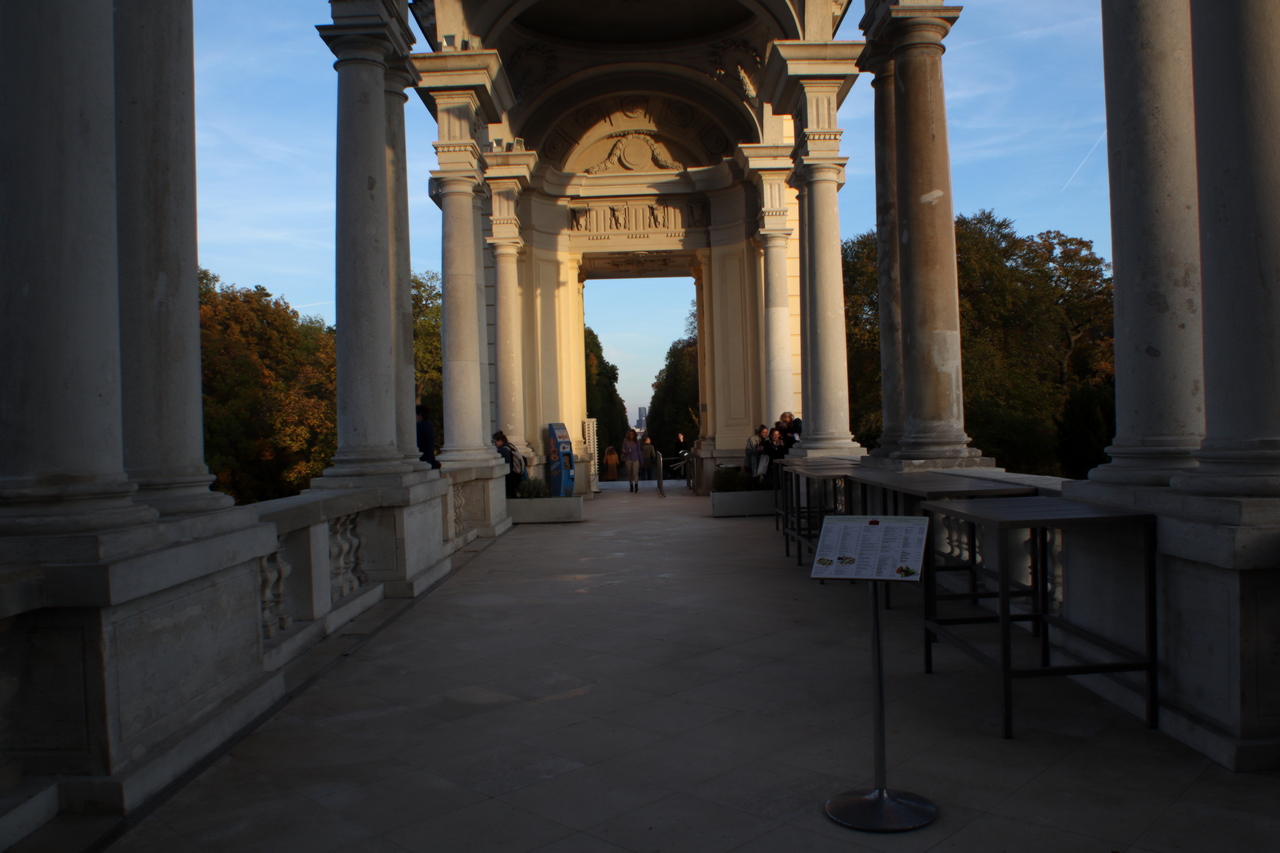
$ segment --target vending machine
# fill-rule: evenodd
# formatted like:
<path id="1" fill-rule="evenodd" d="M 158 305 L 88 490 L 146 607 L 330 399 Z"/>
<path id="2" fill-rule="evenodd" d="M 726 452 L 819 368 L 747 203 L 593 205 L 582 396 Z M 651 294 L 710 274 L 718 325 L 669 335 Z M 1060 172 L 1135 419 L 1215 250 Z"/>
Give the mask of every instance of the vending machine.
<path id="1" fill-rule="evenodd" d="M 554 497 L 567 497 L 574 495 L 575 475 L 571 436 L 563 423 L 550 423 L 548 434 L 548 475 L 550 494 Z"/>

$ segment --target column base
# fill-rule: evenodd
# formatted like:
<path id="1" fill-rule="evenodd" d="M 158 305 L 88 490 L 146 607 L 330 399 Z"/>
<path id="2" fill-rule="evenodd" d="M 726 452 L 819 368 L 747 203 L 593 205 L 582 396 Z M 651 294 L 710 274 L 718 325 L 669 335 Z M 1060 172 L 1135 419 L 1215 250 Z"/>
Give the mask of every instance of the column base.
<path id="1" fill-rule="evenodd" d="M 144 504 L 154 508 L 163 516 L 185 515 L 216 511 L 234 505 L 234 500 L 230 495 L 211 490 L 210 486 L 216 480 L 213 475 L 204 474 L 189 477 L 153 478 L 135 478 L 138 489 L 133 498 L 135 504 Z"/>
<path id="2" fill-rule="evenodd" d="M 1242 449 L 1203 447 L 1192 454 L 1199 464 L 1196 470 L 1177 474 L 1170 479 L 1170 486 L 1182 493 L 1212 496 L 1235 497 L 1280 497 L 1280 450 L 1264 449 Z"/>
<path id="3" fill-rule="evenodd" d="M 1112 461 L 1092 469 L 1088 474 L 1088 480 L 1105 483 L 1156 486 L 1167 486 L 1174 475 L 1194 472 L 1199 464 L 1191 455 L 1196 448 L 1190 445 L 1153 447 L 1113 445 L 1104 449 Z"/>
<path id="4" fill-rule="evenodd" d="M 322 478 L 343 478 L 405 474 L 413 470 L 412 462 L 404 458 L 397 448 L 354 448 L 346 451 L 340 450 L 331 461 L 331 465 L 322 472 Z"/>
<path id="5" fill-rule="evenodd" d="M 862 458 L 862 466 L 886 470 L 907 472 L 912 471 L 972 469 L 1003 470 L 996 467 L 996 459 L 979 455 L 964 457 L 917 459 L 905 459 L 892 456 L 869 455 Z"/>
<path id="6" fill-rule="evenodd" d="M 0 490 L 0 535 L 51 535 L 133 527 L 154 522 L 158 516 L 157 511 L 149 506 L 135 504 L 131 499 L 137 489 L 136 485 L 120 477 L 101 480 L 86 478 L 77 483 L 58 485 L 42 485 L 31 481 L 16 483 Z"/>
<path id="7" fill-rule="evenodd" d="M 489 466 L 500 463 L 506 464 L 494 446 L 476 447 L 447 447 L 437 454 L 437 459 L 441 464 L 444 470 L 452 471 L 469 468 Z"/>

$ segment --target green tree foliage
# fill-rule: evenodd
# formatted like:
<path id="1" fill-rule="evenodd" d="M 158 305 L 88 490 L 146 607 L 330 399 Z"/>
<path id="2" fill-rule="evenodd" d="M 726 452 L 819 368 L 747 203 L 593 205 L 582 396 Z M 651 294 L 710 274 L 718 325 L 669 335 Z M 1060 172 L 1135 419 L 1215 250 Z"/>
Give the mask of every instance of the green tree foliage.
<path id="1" fill-rule="evenodd" d="M 336 367 L 334 333 L 320 318 L 304 317 L 260 286 L 251 289 L 222 284 L 216 275 L 201 269 L 199 279 L 205 443 L 206 460 L 217 479 L 214 487 L 233 496 L 238 503 L 249 503 L 296 494 L 328 464 L 336 449 Z"/>
<path id="2" fill-rule="evenodd" d="M 585 327 L 586 395 L 587 417 L 597 419 L 597 432 L 599 451 L 602 457 L 606 447 L 620 448 L 628 426 L 628 415 L 625 404 L 617 390 L 618 368 L 605 359 L 599 338 L 590 327 Z"/>
<path id="3" fill-rule="evenodd" d="M 674 455 L 677 433 L 683 433 L 688 444 L 692 444 L 699 434 L 698 340 L 695 335 L 675 340 L 668 350 L 663 368 L 658 373 L 653 384 L 653 393 L 647 414 L 647 433 L 660 452 L 667 456 Z"/>
<path id="4" fill-rule="evenodd" d="M 1114 431 L 1112 321 L 1110 267 L 1093 252 L 1091 242 L 1050 231 L 1030 237 L 1018 236 L 1010 220 L 983 211 L 956 219 L 966 430 L 977 446 L 1009 470 L 1080 477 L 1106 457 L 1101 453 Z M 853 428 L 862 440 L 879 421 L 878 316 L 874 234 L 865 234 L 844 244 L 846 306 L 849 331 L 850 388 Z"/>
<path id="5" fill-rule="evenodd" d="M 415 374 L 415 392 L 418 404 L 427 406 L 434 426 L 438 445 L 444 443 L 443 421 L 442 338 L 442 295 L 440 275 L 433 271 L 412 274 L 411 285 Z"/>

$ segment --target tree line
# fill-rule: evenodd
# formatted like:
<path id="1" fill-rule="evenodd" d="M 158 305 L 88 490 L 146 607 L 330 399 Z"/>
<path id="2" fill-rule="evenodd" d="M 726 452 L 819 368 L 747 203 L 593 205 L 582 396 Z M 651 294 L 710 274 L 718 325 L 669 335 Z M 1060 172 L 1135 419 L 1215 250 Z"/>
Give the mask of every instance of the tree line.
<path id="1" fill-rule="evenodd" d="M 223 284 L 218 276 L 202 268 L 199 278 L 205 456 L 217 488 L 243 504 L 295 495 L 327 467 L 336 450 L 336 363 L 335 328 L 317 317 L 304 316 L 261 286 L 249 288 Z M 441 321 L 443 298 L 439 273 L 428 271 L 412 275 L 415 392 L 419 404 L 426 406 L 435 427 L 438 446 L 444 443 Z M 625 405 L 617 391 L 618 368 L 605 360 L 598 336 L 589 328 L 585 329 L 587 402 L 589 416 L 599 418 L 600 447 L 620 446 L 627 424 Z"/>
<path id="2" fill-rule="evenodd" d="M 1018 472 L 1083 478 L 1089 469 L 1108 460 L 1103 452 L 1114 434 L 1113 321 L 1109 265 L 1094 253 L 1091 242 L 1050 230 L 1030 237 L 1017 234 L 1012 221 L 986 210 L 956 217 L 956 233 L 966 428 L 974 444 L 1004 467 Z M 867 232 L 842 243 L 851 431 L 864 447 L 874 447 L 882 431 L 878 288 L 875 232 Z M 663 450 L 680 430 L 688 438 L 697 435 L 697 339 L 687 334 L 673 343 L 655 383 L 649 414 L 650 433 Z"/>

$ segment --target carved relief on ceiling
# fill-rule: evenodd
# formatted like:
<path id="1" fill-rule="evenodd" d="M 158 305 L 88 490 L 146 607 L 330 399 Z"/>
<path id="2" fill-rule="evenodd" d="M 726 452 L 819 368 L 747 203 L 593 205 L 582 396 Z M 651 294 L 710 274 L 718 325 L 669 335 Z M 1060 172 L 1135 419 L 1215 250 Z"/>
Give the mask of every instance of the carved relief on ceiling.
<path id="1" fill-rule="evenodd" d="M 711 76 L 728 87 L 745 100 L 752 100 L 756 98 L 760 74 L 763 64 L 760 52 L 755 46 L 745 40 L 724 40 L 713 45 L 707 56 Z"/>
<path id="2" fill-rule="evenodd" d="M 518 47 L 505 62 L 506 69 L 513 93 L 518 101 L 532 96 L 542 89 L 555 75 L 559 64 L 558 57 L 552 49 L 544 44 L 531 42 Z"/>
<path id="3" fill-rule="evenodd" d="M 539 143 L 539 151 L 545 161 L 559 169 L 591 175 L 675 171 L 714 164 L 731 152 L 733 144 L 718 122 L 700 108 L 682 99 L 642 93 L 627 93 L 598 99 L 577 107 L 561 119 Z"/>

